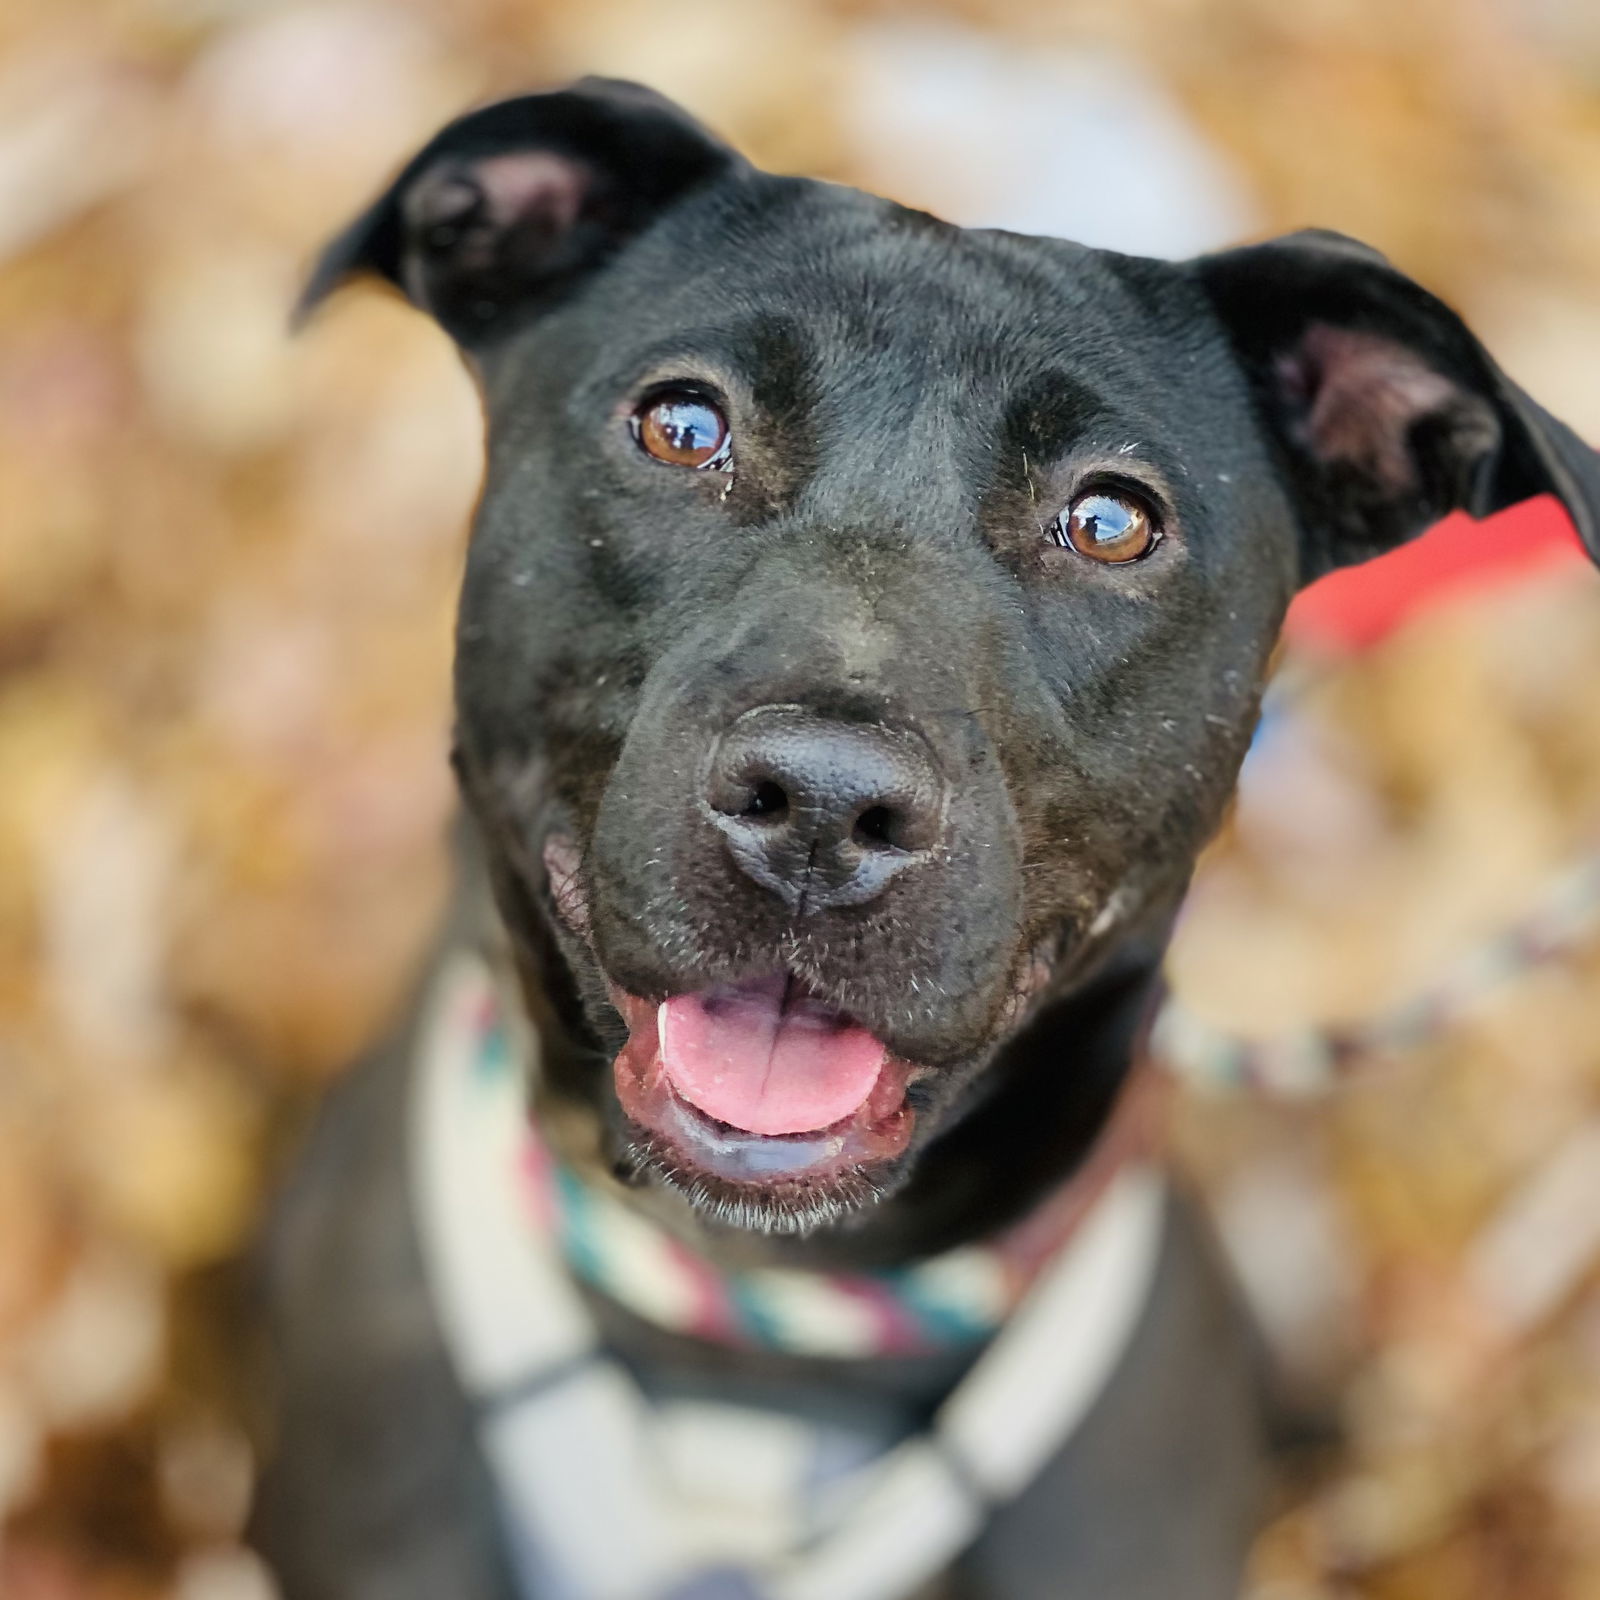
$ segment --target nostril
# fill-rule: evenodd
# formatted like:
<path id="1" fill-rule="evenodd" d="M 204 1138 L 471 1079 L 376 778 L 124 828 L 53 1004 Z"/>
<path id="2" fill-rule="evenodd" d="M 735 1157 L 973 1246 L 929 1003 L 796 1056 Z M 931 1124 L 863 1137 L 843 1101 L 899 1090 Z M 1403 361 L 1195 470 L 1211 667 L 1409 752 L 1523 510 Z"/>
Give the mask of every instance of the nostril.
<path id="1" fill-rule="evenodd" d="M 871 849 L 896 848 L 899 843 L 895 813 L 887 806 L 879 804 L 869 807 L 858 816 L 852 830 L 852 838 L 861 847 Z"/>
<path id="2" fill-rule="evenodd" d="M 776 818 L 780 817 L 787 811 L 789 802 L 787 793 L 781 785 L 769 780 L 756 783 L 752 791 L 750 799 L 742 814 L 746 816 Z"/>

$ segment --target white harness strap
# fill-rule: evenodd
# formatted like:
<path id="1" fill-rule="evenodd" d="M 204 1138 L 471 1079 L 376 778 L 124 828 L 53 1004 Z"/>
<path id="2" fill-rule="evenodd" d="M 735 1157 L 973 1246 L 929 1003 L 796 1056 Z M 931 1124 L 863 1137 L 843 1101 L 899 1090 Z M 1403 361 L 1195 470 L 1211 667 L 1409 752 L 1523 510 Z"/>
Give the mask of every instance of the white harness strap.
<path id="1" fill-rule="evenodd" d="M 789 1415 L 714 1404 L 651 1405 L 619 1364 L 607 1357 L 551 1238 L 535 1226 L 519 1175 L 527 1124 L 522 1073 L 482 1079 L 475 1026 L 492 981 L 481 959 L 463 954 L 445 966 L 422 1035 L 422 1059 L 414 1078 L 411 1153 L 422 1256 L 448 1349 L 465 1389 L 482 1414 L 480 1433 L 531 1600 L 668 1600 L 674 1596 L 743 1596 L 769 1600 L 896 1600 L 943 1571 L 980 1530 L 991 1508 L 1020 1492 L 1069 1438 L 1107 1384 L 1149 1297 L 1163 1236 L 1165 1184 L 1153 1165 L 1130 1166 L 1120 1172 L 923 1434 L 841 1471 L 837 1434 Z"/>

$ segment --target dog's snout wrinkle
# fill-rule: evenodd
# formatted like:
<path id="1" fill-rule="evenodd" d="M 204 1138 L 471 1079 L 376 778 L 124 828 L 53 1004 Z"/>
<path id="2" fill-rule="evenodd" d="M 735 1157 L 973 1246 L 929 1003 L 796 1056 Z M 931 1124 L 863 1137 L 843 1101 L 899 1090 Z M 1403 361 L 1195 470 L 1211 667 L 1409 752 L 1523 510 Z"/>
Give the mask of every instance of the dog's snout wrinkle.
<path id="1" fill-rule="evenodd" d="M 718 741 L 711 757 L 706 796 L 708 812 L 740 870 L 798 914 L 868 903 L 904 871 L 929 859 L 943 829 L 946 790 L 930 753 L 917 735 L 872 724 L 831 721 L 797 707 L 771 706 L 744 713 Z"/>

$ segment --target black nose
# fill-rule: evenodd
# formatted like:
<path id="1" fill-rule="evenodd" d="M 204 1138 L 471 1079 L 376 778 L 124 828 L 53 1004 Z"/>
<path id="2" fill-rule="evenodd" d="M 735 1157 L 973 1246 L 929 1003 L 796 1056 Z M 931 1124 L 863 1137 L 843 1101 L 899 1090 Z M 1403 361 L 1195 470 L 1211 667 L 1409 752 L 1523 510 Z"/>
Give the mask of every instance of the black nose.
<path id="1" fill-rule="evenodd" d="M 897 874 L 928 858 L 941 832 L 945 791 L 924 742 L 914 734 L 877 726 L 829 721 L 793 707 L 771 706 L 744 713 L 721 738 L 713 755 L 707 796 L 713 821 L 724 834 L 735 861 L 750 878 L 781 897 L 793 909 L 806 912 L 865 903 L 880 894 Z"/>

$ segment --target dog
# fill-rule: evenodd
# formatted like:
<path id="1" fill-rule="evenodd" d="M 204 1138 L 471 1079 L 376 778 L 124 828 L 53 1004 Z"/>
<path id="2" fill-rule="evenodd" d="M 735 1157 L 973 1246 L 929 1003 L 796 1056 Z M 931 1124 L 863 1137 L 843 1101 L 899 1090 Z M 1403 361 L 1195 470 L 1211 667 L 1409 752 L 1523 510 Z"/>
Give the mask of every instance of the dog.
<path id="1" fill-rule="evenodd" d="M 276 1419 L 253 1526 L 288 1600 L 906 1594 L 1213 1600 L 1236 1594 L 1269 1484 L 1268 1416 L 1250 1331 L 1194 1203 L 1157 1173 L 1140 1044 L 1174 917 L 1248 748 L 1281 618 L 1300 585 L 1407 540 L 1455 507 L 1479 514 L 1550 492 L 1600 560 L 1600 460 L 1504 376 L 1454 312 L 1359 243 L 1310 231 L 1177 264 L 951 224 L 842 186 L 760 172 L 672 103 L 637 85 L 595 79 L 479 109 L 444 128 L 321 257 L 301 310 L 359 276 L 386 281 L 453 337 L 483 396 L 489 453 L 459 601 L 453 758 L 470 823 L 459 900 L 413 1012 L 333 1096 L 278 1210 L 264 1258 L 277 1363 Z M 655 1312 L 663 1262 L 776 1307 L 891 1289 L 886 1317 L 1044 1230 L 1024 1292 L 966 1337 L 830 1346 L 832 1322 L 773 1339 L 723 1336 Z M 757 1551 L 753 1511 L 684 1555 L 686 1512 L 647 1535 L 633 1479 L 690 1406 L 702 1463 L 752 1494 L 779 1437 L 856 1450 L 827 1522 L 810 1499 L 794 1530 Z M 566 1219 L 523 1237 L 496 1171 L 519 1157 L 527 1058 L 542 1160 Z M 652 1567 L 638 1552 L 659 1535 L 677 1554 Z M 511 1070 L 474 1068 L 511 1043 Z"/>

